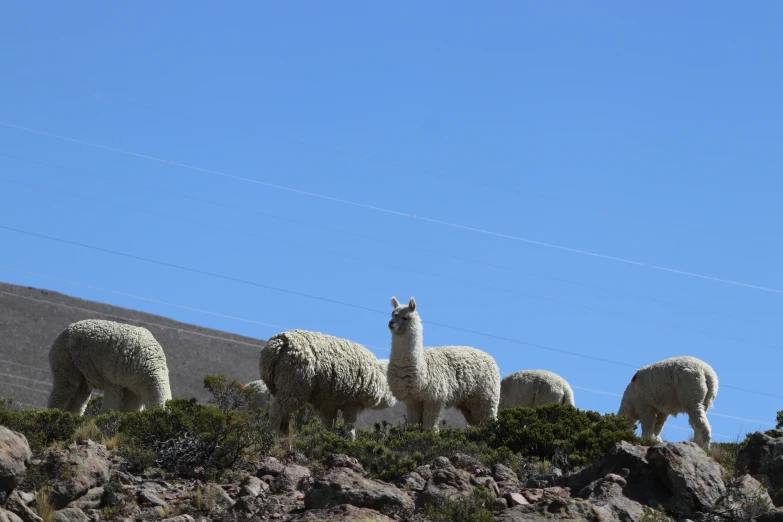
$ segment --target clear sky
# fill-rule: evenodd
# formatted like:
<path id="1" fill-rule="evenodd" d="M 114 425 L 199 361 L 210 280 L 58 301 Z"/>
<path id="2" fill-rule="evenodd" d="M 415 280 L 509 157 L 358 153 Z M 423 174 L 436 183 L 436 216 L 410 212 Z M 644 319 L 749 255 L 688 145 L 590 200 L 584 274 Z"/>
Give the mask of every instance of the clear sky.
<path id="1" fill-rule="evenodd" d="M 491 352 L 503 372 L 544 367 L 563 376 L 575 387 L 577 407 L 613 413 L 636 367 L 671 356 L 694 355 L 712 364 L 722 383 L 710 421 L 717 441 L 772 424 L 783 403 L 780 386 L 783 277 L 780 227 L 783 66 L 783 5 L 775 2 L 635 5 L 619 2 L 583 3 L 354 2 L 108 3 L 74 3 L 7 2 L 0 27 L 0 225 L 46 235 L 335 301 L 316 299 L 0 229 L 0 265 L 248 320 L 243 322 L 0 269 L 0 280 L 45 288 L 264 339 L 285 328 L 315 329 L 370 345 L 379 357 L 388 356 L 390 297 L 416 297 L 428 345 L 467 344 Z M 690 435 L 685 415 L 668 420 L 665 438 L 681 441 Z M 412 218 L 410 214 L 500 234 L 495 235 Z M 525 241 L 521 238 L 616 258 L 599 257 Z M 544 347 L 615 361 L 625 366 L 549 350 Z M 661 269 L 669 268 L 729 281 L 712 280 Z"/>

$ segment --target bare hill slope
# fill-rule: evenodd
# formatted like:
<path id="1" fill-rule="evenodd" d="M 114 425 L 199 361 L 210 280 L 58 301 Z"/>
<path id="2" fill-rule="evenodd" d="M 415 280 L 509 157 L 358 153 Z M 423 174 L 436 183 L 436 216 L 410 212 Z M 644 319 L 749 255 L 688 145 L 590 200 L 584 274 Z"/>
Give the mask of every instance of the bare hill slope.
<path id="1" fill-rule="evenodd" d="M 148 328 L 163 347 L 167 357 L 173 396 L 196 397 L 203 402 L 209 397 L 202 387 L 203 375 L 224 373 L 244 383 L 258 378 L 258 353 L 265 341 L 176 321 L 160 316 L 73 297 L 46 290 L 0 283 L 0 397 L 13 397 L 27 407 L 45 407 L 51 381 L 48 360 L 49 349 L 56 336 L 69 324 L 83 319 L 100 318 L 135 324 Z M 403 404 L 399 403 L 390 410 L 365 412 L 358 420 L 359 427 L 367 427 L 383 419 L 395 423 L 402 420 L 405 409 Z M 448 425 L 465 426 L 464 418 L 456 410 L 450 409 L 445 413 Z"/>

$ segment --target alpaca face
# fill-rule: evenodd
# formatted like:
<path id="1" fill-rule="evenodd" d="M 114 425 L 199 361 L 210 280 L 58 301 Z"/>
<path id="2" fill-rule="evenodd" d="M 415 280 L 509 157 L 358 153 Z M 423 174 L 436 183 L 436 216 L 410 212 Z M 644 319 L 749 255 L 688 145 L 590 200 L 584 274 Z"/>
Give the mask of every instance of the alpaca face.
<path id="1" fill-rule="evenodd" d="M 391 303 L 394 308 L 391 319 L 387 325 L 393 334 L 402 335 L 409 331 L 412 325 L 418 323 L 419 317 L 416 311 L 416 303 L 412 296 L 407 306 L 401 306 L 395 297 L 391 297 Z"/>
<path id="2" fill-rule="evenodd" d="M 625 393 L 622 399 L 620 407 L 618 411 L 618 415 L 622 415 L 626 417 L 631 428 L 636 431 L 639 418 L 639 414 L 638 413 L 631 402 L 627 397 Z"/>

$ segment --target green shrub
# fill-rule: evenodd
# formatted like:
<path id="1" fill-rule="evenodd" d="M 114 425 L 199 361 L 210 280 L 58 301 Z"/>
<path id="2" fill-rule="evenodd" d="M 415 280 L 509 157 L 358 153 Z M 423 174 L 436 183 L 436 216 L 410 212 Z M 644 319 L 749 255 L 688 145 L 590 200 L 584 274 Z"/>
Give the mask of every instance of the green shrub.
<path id="1" fill-rule="evenodd" d="M 434 522 L 493 522 L 494 518 L 493 514 L 490 508 L 493 498 L 488 489 L 482 486 L 474 488 L 474 494 L 470 497 L 458 499 L 450 499 L 437 505 L 427 504 L 424 508 L 424 515 L 430 520 Z"/>
<path id="2" fill-rule="evenodd" d="M 623 440 L 636 444 L 638 439 L 623 417 L 612 414 L 602 415 L 596 412 L 579 410 L 569 405 L 550 404 L 533 409 L 519 407 L 502 410 L 482 428 L 489 446 L 493 448 L 505 447 L 523 457 L 547 460 L 564 469 L 570 469 L 590 463 L 602 455 L 614 444 Z"/>
<path id="3" fill-rule="evenodd" d="M 236 380 L 229 378 L 222 374 L 217 375 L 208 375 L 203 378 L 203 387 L 212 394 L 212 398 L 208 402 L 217 406 L 222 412 L 226 413 L 231 410 L 237 410 L 247 405 L 253 397 L 254 391 L 252 388 L 243 388 L 243 385 Z"/>
<path id="4" fill-rule="evenodd" d="M 19 410 L 0 407 L 0 424 L 12 430 L 22 433 L 27 439 L 31 449 L 35 451 L 40 450 L 55 442 L 67 442 L 71 441 L 76 431 L 84 421 L 82 417 L 56 409 L 46 410 Z"/>
<path id="5" fill-rule="evenodd" d="M 783 429 L 783 411 L 779 411 L 776 415 L 776 420 L 777 424 L 776 425 L 776 429 Z"/>

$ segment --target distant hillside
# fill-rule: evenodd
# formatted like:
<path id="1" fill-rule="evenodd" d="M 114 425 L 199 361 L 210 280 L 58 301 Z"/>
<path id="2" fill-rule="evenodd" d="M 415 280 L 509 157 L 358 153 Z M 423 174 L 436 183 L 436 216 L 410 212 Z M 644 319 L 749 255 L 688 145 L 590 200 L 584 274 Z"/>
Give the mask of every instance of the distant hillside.
<path id="1" fill-rule="evenodd" d="M 54 339 L 67 325 L 83 319 L 100 318 L 135 324 L 148 328 L 164 348 L 168 363 L 173 396 L 196 397 L 200 402 L 209 398 L 202 386 L 203 375 L 224 373 L 245 383 L 258 378 L 258 352 L 265 345 L 264 341 L 169 319 L 164 317 L 77 298 L 46 290 L 0 283 L 0 397 L 12 397 L 27 406 L 44 407 L 50 387 L 51 379 L 48 362 L 48 351 Z M 362 428 L 385 419 L 393 424 L 403 419 L 405 407 L 400 403 L 390 410 L 368 411 L 360 416 L 358 423 Z M 456 426 L 465 426 L 464 418 L 456 410 L 450 409 L 446 412 L 447 423 Z"/>

